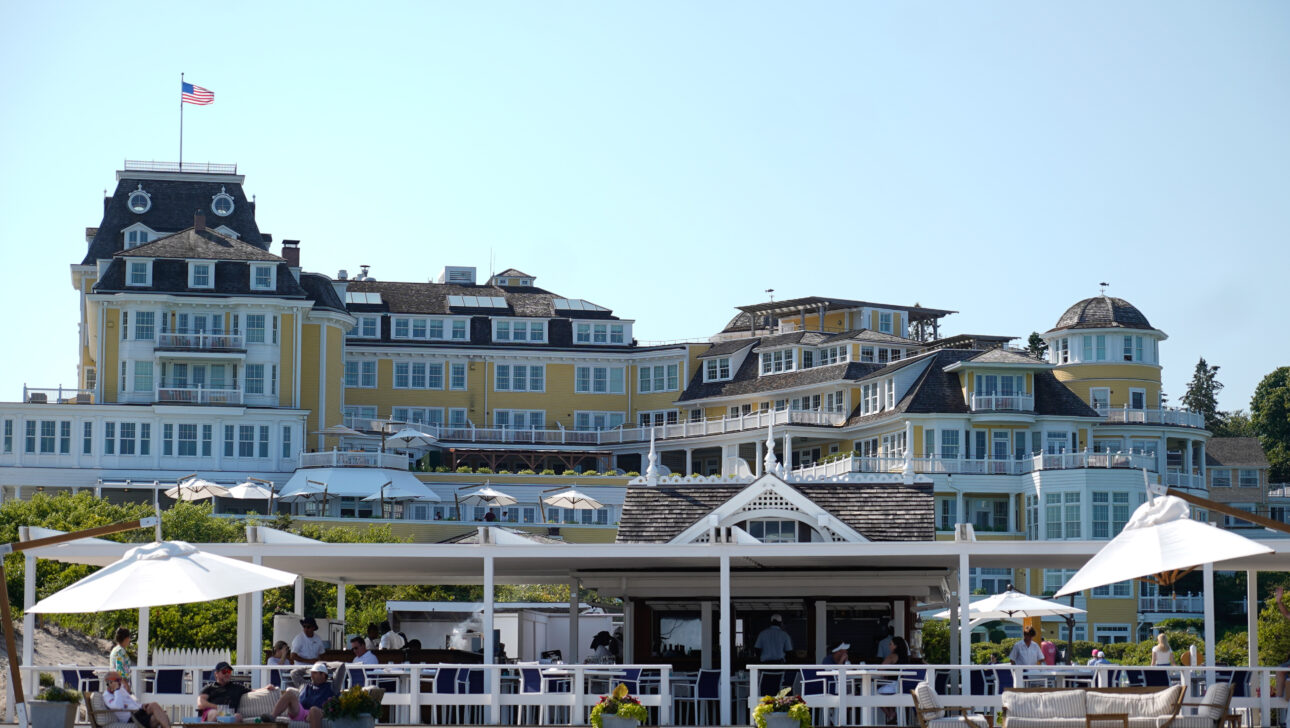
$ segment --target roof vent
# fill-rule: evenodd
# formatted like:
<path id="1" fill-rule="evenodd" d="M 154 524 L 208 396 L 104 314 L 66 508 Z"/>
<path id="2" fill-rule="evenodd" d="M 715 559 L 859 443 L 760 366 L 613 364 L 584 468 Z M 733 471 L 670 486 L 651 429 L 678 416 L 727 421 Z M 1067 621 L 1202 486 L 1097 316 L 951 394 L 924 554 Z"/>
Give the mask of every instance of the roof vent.
<path id="1" fill-rule="evenodd" d="M 437 278 L 436 282 L 442 284 L 446 283 L 453 284 L 473 285 L 476 281 L 476 267 L 454 266 L 445 266 Z"/>
<path id="2" fill-rule="evenodd" d="M 203 232 L 206 227 L 204 214 L 200 211 L 196 211 L 194 218 L 194 230 L 197 232 Z"/>
<path id="3" fill-rule="evenodd" d="M 348 280 L 348 270 L 342 269 L 338 271 L 337 278 L 339 280 Z"/>

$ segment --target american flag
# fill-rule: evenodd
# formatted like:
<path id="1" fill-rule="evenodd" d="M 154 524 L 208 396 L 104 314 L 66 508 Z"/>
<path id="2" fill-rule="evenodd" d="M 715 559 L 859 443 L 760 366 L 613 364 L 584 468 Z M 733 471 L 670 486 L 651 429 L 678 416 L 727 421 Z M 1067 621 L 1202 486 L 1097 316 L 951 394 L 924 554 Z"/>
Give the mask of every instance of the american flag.
<path id="1" fill-rule="evenodd" d="M 202 87 L 187 83 L 182 81 L 181 86 L 181 103 L 187 103 L 199 105 L 207 105 L 213 102 L 214 98 L 214 93 Z"/>

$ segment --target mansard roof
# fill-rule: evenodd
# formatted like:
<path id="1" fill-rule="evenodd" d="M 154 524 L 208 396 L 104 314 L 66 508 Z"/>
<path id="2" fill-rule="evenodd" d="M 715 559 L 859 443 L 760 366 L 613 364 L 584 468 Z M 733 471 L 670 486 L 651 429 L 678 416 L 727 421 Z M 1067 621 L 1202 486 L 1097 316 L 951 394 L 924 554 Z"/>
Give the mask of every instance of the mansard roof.
<path id="1" fill-rule="evenodd" d="M 881 483 L 791 483 L 787 485 L 869 541 L 919 541 L 934 539 L 934 520 L 932 488 L 930 483 L 911 484 L 885 482 Z M 617 534 L 617 543 L 667 543 L 750 487 L 750 483 L 730 484 L 695 483 L 678 485 L 632 486 L 627 489 Z"/>
<path id="2" fill-rule="evenodd" d="M 365 280 L 349 282 L 347 290 L 353 292 L 375 292 L 381 294 L 382 304 L 350 305 L 354 311 L 377 311 L 398 314 L 451 315 L 474 315 L 619 320 L 610 310 L 599 311 L 556 309 L 555 300 L 565 297 L 540 288 L 447 283 L 396 282 Z M 450 305 L 449 296 L 482 297 L 499 297 L 505 299 L 505 308 L 468 308 Z"/>
<path id="3" fill-rule="evenodd" d="M 192 227 L 195 212 L 205 213 L 213 227 L 226 226 L 238 233 L 240 240 L 265 250 L 268 246 L 267 236 L 261 233 L 256 222 L 254 204 L 246 198 L 238 175 L 205 175 L 186 173 L 179 179 L 158 179 L 144 172 L 119 172 L 117 187 L 111 196 L 105 199 L 103 217 L 93 236 L 82 265 L 93 265 L 97 260 L 109 258 L 124 248 L 123 229 L 140 222 L 157 233 L 168 233 Z M 234 210 L 227 216 L 217 216 L 211 210 L 212 199 L 222 192 L 234 198 Z M 150 195 L 151 206 L 141 214 L 133 212 L 127 203 L 130 194 L 141 188 Z"/>
<path id="4" fill-rule="evenodd" d="M 825 384 L 859 379 L 867 374 L 882 368 L 881 364 L 850 362 L 774 374 L 758 375 L 758 357 L 748 356 L 730 381 L 704 382 L 701 371 L 696 371 L 689 384 L 677 401 L 681 403 L 715 397 L 738 396 L 772 392 L 799 387 Z"/>
<path id="5" fill-rule="evenodd" d="M 184 230 L 132 248 L 114 253 L 114 257 L 129 257 L 239 261 L 283 262 L 284 258 L 271 254 L 264 248 L 222 234 L 208 228 L 199 231 L 195 228 L 191 227 Z"/>

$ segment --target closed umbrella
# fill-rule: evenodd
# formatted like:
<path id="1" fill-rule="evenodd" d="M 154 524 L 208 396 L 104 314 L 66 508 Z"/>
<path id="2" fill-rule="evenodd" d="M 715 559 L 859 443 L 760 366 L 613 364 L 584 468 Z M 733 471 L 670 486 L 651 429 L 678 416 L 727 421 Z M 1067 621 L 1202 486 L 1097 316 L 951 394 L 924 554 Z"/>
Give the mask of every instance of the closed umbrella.
<path id="1" fill-rule="evenodd" d="M 228 495 L 228 489 L 208 480 L 194 475 L 182 480 L 175 486 L 165 491 L 165 495 L 173 499 L 188 501 L 194 501 Z"/>
<path id="2" fill-rule="evenodd" d="M 208 601 L 293 584 L 297 576 L 287 572 L 205 552 L 186 542 L 166 541 L 138 546 L 127 551 L 123 558 L 40 601 L 27 611 L 34 613 L 83 613 Z"/>
<path id="3" fill-rule="evenodd" d="M 1138 507 L 1122 531 L 1096 554 L 1057 592 L 1057 596 L 1076 593 L 1083 590 L 1133 579 L 1144 578 L 1167 587 L 1197 566 L 1258 554 L 1271 553 L 1273 549 L 1234 533 L 1190 519 L 1190 506 L 1180 497 L 1169 495 L 1157 495 Z"/>

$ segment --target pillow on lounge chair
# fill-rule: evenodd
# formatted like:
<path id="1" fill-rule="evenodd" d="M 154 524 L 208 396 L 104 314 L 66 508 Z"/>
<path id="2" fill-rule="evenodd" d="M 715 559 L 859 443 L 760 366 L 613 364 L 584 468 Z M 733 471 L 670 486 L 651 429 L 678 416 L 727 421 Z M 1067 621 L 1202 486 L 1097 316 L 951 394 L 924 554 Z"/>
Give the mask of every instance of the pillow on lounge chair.
<path id="1" fill-rule="evenodd" d="M 1197 714 L 1215 721 L 1223 717 L 1226 708 L 1230 701 L 1232 688 L 1231 683 L 1223 682 L 1217 682 L 1208 687 L 1201 701 L 1202 707 L 1198 708 Z"/>
<path id="2" fill-rule="evenodd" d="M 939 700 L 939 696 L 927 681 L 921 681 L 914 688 L 914 697 L 920 710 L 927 711 L 936 711 L 935 715 L 929 713 L 925 716 L 930 719 L 935 718 L 944 717 L 945 713 L 944 707 Z"/>
<path id="3" fill-rule="evenodd" d="M 1183 688 L 1180 684 L 1152 693 L 1112 693 L 1093 690 L 1087 694 L 1087 711 L 1094 714 L 1117 713 L 1124 713 L 1130 716 L 1167 716 L 1173 714 L 1175 705 L 1181 700 Z"/>
<path id="4" fill-rule="evenodd" d="M 1082 690 L 1054 690 L 1030 693 L 1013 691 L 1005 691 L 1003 697 L 1003 706 L 1010 716 L 1021 718 L 1038 718 L 1042 719 L 1065 718 L 1076 718 L 1083 719 L 1085 715 L 1085 698 Z"/>

